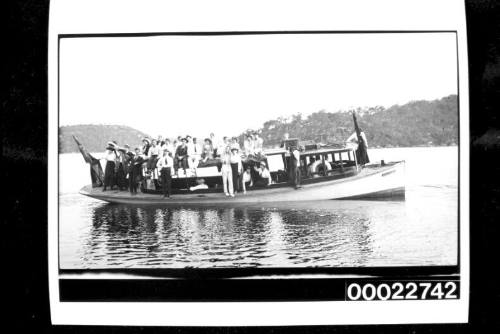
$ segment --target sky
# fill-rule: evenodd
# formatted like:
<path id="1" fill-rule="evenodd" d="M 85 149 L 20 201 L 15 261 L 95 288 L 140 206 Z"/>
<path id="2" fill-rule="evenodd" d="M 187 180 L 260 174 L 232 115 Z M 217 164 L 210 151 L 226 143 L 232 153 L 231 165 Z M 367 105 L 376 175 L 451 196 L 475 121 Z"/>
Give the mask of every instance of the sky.
<path id="1" fill-rule="evenodd" d="M 154 136 L 160 135 L 171 137 L 188 134 L 205 137 L 212 131 L 219 135 L 236 135 L 248 128 L 258 129 L 265 121 L 298 113 L 305 115 L 322 110 L 330 112 L 356 107 L 389 106 L 422 99 L 430 100 L 457 93 L 456 41 L 453 33 L 321 34 L 209 36 L 179 36 L 84 38 L 62 39 L 60 53 L 60 125 L 89 124 L 112 124 L 127 125 Z"/>

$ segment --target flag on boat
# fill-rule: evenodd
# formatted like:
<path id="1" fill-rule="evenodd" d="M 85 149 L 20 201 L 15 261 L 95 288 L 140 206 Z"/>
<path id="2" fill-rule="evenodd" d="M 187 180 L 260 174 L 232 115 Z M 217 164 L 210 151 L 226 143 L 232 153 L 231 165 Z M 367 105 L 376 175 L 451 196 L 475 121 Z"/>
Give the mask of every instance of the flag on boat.
<path id="1" fill-rule="evenodd" d="M 90 172 L 92 183 L 92 187 L 99 187 L 103 185 L 104 177 L 104 173 L 100 164 L 99 160 L 92 156 L 79 141 L 73 134 L 73 138 L 77 144 L 80 152 L 85 160 L 90 166 Z"/>
<path id="2" fill-rule="evenodd" d="M 354 110 L 352 114 L 353 118 L 355 130 L 358 141 L 358 147 L 356 150 L 356 156 L 358 163 L 358 164 L 363 165 L 367 163 L 369 163 L 369 158 L 367 152 L 367 144 L 364 139 L 361 133 L 361 131 L 358 125 L 356 116 Z"/>

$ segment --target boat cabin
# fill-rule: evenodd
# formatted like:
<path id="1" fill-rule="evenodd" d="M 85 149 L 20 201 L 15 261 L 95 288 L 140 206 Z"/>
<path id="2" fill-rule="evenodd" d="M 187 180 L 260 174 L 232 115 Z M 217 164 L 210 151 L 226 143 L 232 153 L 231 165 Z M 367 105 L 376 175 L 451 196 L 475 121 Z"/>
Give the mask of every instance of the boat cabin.
<path id="1" fill-rule="evenodd" d="M 300 167 L 302 178 L 302 184 L 314 183 L 348 177 L 355 175 L 359 172 L 359 168 L 354 149 L 349 147 L 325 147 L 310 146 L 300 151 Z M 258 178 L 258 173 L 253 168 L 259 165 L 261 161 L 264 161 L 270 172 L 272 181 L 270 185 L 263 187 L 253 187 L 247 188 L 247 192 L 256 189 L 286 187 L 290 186 L 289 170 L 291 155 L 289 151 L 284 148 L 264 150 L 264 156 L 258 159 L 252 158 L 243 159 L 243 168 L 251 167 L 252 179 Z M 172 177 L 172 189 L 173 193 L 201 193 L 222 192 L 222 175 L 220 171 L 220 166 L 197 168 L 194 173 L 190 172 L 186 175 Z M 149 184 L 144 183 L 142 191 L 148 193 L 160 193 L 162 188 L 156 189 L 150 181 Z M 207 186 L 201 189 L 190 190 L 201 182 Z"/>
<path id="2" fill-rule="evenodd" d="M 358 172 L 358 165 L 354 149 L 350 148 L 320 148 L 302 152 L 301 153 L 301 171 L 304 179 L 333 176 L 349 176 Z"/>

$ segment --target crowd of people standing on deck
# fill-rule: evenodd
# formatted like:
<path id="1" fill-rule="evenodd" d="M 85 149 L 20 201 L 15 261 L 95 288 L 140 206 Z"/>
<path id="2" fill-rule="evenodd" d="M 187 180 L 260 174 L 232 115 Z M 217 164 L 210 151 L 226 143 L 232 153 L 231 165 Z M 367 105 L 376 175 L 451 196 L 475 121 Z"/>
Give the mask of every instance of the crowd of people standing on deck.
<path id="1" fill-rule="evenodd" d="M 180 136 L 173 140 L 159 136 L 155 139 L 143 138 L 141 147 L 137 147 L 133 150 L 126 144 L 122 147 L 115 141 L 108 142 L 103 160 L 106 161 L 103 192 L 109 189 L 129 190 L 131 194 L 136 194 L 139 185 L 146 176 L 158 189 L 159 185 L 159 179 L 165 197 L 170 197 L 172 177 L 188 176 L 188 172 L 196 174 L 196 168 L 201 167 L 217 166 L 222 175 L 223 189 L 226 196 L 234 197 L 236 192 L 241 192 L 245 194 L 247 189 L 254 186 L 265 186 L 271 184 L 271 177 L 263 151 L 263 140 L 258 133 L 246 134 L 242 149 L 237 137 L 226 137 L 218 138 L 212 133 L 201 142 L 195 137 L 188 135 L 184 137 Z M 251 162 L 244 170 L 242 161 Z M 204 184 L 199 184 L 195 189 L 203 188 Z"/>

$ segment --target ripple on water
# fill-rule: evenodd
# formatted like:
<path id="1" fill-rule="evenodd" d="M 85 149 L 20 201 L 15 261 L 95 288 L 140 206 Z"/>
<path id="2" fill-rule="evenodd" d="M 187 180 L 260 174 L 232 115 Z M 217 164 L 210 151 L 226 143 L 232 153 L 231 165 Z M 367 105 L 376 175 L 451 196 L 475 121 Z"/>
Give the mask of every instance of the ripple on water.
<path id="1" fill-rule="evenodd" d="M 417 192 L 424 188 L 420 195 L 411 193 L 404 202 L 329 201 L 281 207 L 195 208 L 178 208 L 138 207 L 118 205 L 106 205 L 66 195 L 61 200 L 61 268 L 112 268 L 141 267 L 166 268 L 201 267 L 233 267 L 360 266 L 414 265 L 439 265 L 456 264 L 457 231 L 456 195 L 451 187 L 415 187 Z"/>

